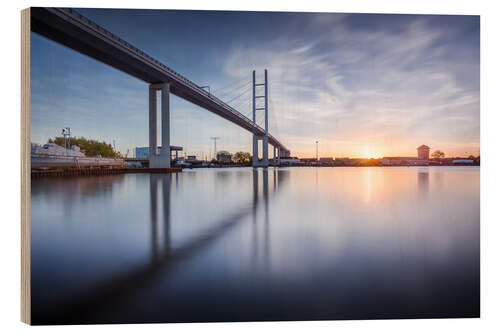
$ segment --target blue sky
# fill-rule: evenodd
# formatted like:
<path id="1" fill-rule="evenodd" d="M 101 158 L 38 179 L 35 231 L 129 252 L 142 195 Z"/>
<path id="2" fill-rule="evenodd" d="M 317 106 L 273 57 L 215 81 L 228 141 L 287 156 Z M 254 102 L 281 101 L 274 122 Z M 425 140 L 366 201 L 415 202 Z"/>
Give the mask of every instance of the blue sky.
<path id="1" fill-rule="evenodd" d="M 320 156 L 379 157 L 393 155 L 416 156 L 415 148 L 421 144 L 442 150 L 449 156 L 479 154 L 479 16 L 394 15 L 190 11 L 79 9 L 81 13 L 94 21 L 200 85 L 210 85 L 212 92 L 245 114 L 250 115 L 250 90 L 251 72 L 254 68 L 261 80 L 264 67 L 269 70 L 270 100 L 270 131 L 297 156 L 306 157 L 315 155 L 315 141 L 319 140 Z M 74 135 L 114 142 L 121 152 L 148 144 L 148 87 L 146 83 L 32 33 L 31 132 L 33 142 L 42 143 L 59 134 L 62 127 L 70 126 Z M 251 151 L 251 135 L 244 130 L 188 102 L 171 96 L 171 144 L 185 146 L 185 151 L 201 158 L 213 156 L 213 143 L 209 137 L 219 136 L 218 150 Z"/>

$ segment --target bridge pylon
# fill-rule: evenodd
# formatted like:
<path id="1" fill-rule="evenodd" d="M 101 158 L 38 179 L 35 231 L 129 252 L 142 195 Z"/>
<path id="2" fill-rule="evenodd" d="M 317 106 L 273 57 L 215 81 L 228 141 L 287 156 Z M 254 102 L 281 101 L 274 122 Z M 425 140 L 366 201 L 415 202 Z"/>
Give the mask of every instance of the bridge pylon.
<path id="1" fill-rule="evenodd" d="M 161 83 L 157 84 L 151 84 L 149 87 L 149 168 L 171 168 L 170 157 L 170 102 L 169 104 L 170 87 L 169 83 Z M 160 153 L 159 155 L 157 151 L 157 92 L 161 90 L 161 117 L 162 145 Z"/>
<path id="2" fill-rule="evenodd" d="M 255 70 L 253 71 L 252 76 L 253 87 L 252 92 L 252 119 L 255 124 L 256 122 L 256 111 L 264 111 L 265 117 L 265 132 L 264 136 L 260 135 L 253 134 L 253 143 L 252 166 L 256 168 L 257 167 L 262 167 L 266 168 L 269 166 L 268 151 L 268 141 L 269 137 L 268 124 L 268 83 L 267 68 L 264 71 L 264 83 L 256 83 L 256 79 Z M 262 159 L 260 162 L 258 157 L 259 151 L 259 141 L 262 141 Z M 264 91 L 257 95 L 256 94 L 256 87 L 264 86 Z M 265 100 L 264 101 L 264 105 L 259 104 L 258 106 L 256 101 L 261 99 Z M 260 92 L 263 89 L 259 89 Z"/>

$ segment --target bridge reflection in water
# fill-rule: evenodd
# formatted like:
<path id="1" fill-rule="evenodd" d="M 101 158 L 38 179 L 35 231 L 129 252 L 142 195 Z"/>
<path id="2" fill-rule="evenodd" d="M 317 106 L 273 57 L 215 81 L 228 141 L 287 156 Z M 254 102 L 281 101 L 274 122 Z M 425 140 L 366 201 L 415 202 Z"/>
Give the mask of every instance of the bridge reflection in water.
<path id="1" fill-rule="evenodd" d="M 151 255 L 150 262 L 136 267 L 118 275 L 110 276 L 91 287 L 73 295 L 67 295 L 62 299 L 38 309 L 33 313 L 33 323 L 38 324 L 73 324 L 94 322 L 101 322 L 99 312 L 104 308 L 118 304 L 142 290 L 147 290 L 160 273 L 162 278 L 168 275 L 188 260 L 228 232 L 252 216 L 253 229 L 252 236 L 253 253 L 255 260 L 259 260 L 259 224 L 263 223 L 264 229 L 263 263 L 268 265 L 269 255 L 269 206 L 270 198 L 278 192 L 279 188 L 287 179 L 287 171 L 271 169 L 252 170 L 252 186 L 253 190 L 251 203 L 236 209 L 222 220 L 215 222 L 214 226 L 196 235 L 179 247 L 173 247 L 171 228 L 173 223 L 182 223 L 182 221 L 173 221 L 171 215 L 172 183 L 178 189 L 180 178 L 187 175 L 169 174 L 149 174 L 151 241 Z M 272 191 L 269 191 L 269 172 L 273 175 Z M 262 221 L 258 218 L 260 209 L 264 212 Z M 162 213 L 160 219 L 159 208 Z M 161 197 L 158 193 L 161 188 Z"/>

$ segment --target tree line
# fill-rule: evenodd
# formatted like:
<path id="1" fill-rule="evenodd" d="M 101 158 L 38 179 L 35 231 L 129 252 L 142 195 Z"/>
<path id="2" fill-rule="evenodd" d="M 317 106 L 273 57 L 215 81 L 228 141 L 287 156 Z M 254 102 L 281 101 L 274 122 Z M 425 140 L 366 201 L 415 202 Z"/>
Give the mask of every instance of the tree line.
<path id="1" fill-rule="evenodd" d="M 87 156 L 92 157 L 99 155 L 103 157 L 116 158 L 120 158 L 122 157 L 120 153 L 115 151 L 114 150 L 111 144 L 109 144 L 103 141 L 101 142 L 96 140 L 88 139 L 82 137 L 78 138 L 68 138 L 68 139 L 69 148 L 74 145 L 78 146 L 83 153 Z M 48 141 L 48 143 L 56 144 L 64 147 L 65 143 L 65 137 L 55 137 L 54 139 L 50 138 Z"/>

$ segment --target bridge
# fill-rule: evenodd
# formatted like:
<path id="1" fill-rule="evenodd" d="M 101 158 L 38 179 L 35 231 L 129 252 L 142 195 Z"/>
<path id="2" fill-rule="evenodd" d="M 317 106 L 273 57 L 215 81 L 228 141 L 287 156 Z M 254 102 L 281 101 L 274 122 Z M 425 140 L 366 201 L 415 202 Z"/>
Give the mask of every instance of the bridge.
<path id="1" fill-rule="evenodd" d="M 149 83 L 149 145 L 150 151 L 149 158 L 150 168 L 170 168 L 170 154 L 167 150 L 157 153 L 157 93 L 161 91 L 161 115 L 162 147 L 170 147 L 170 108 L 169 97 L 171 93 L 211 112 L 239 126 L 253 134 L 253 167 L 267 167 L 269 163 L 268 156 L 268 145 L 274 146 L 273 153 L 274 162 L 279 164 L 280 158 L 289 156 L 290 152 L 280 141 L 268 132 L 268 83 L 266 70 L 264 83 L 256 83 L 254 70 L 253 75 L 253 119 L 248 118 L 229 105 L 208 92 L 201 87 L 142 51 L 73 10 L 68 8 L 58 8 L 32 7 L 31 12 L 31 31 L 128 74 L 143 81 Z M 255 120 L 256 111 L 265 110 L 265 129 L 258 125 Z M 263 143 L 262 161 L 258 159 L 258 143 L 261 139 Z M 264 108 L 257 108 L 256 99 L 264 98 L 265 104 Z M 264 86 L 264 94 L 256 97 L 256 90 L 257 86 Z"/>

